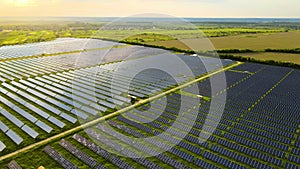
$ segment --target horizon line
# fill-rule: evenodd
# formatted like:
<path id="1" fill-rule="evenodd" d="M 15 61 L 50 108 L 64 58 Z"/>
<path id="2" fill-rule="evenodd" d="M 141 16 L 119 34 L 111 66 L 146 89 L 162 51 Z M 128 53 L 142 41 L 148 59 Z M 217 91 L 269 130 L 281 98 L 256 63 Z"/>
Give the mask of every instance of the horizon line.
<path id="1" fill-rule="evenodd" d="M 154 17 L 140 16 L 0 16 L 0 18 L 38 18 L 185 18 L 202 19 L 300 19 L 300 17 L 201 17 L 183 16 L 177 16 L 171 17 L 173 16 L 167 17 L 158 17 L 152 16 Z"/>

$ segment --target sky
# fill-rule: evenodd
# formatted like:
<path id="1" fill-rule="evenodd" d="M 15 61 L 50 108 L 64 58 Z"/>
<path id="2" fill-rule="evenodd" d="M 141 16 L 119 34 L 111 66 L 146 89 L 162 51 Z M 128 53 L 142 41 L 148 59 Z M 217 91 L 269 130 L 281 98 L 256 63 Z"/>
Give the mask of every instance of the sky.
<path id="1" fill-rule="evenodd" d="M 152 13 L 161 14 L 178 17 L 193 17 L 216 18 L 262 18 L 300 18 L 300 0 L 0 0 L 0 16 L 32 16 L 36 17 L 49 16 L 63 16 L 86 17 L 124 17 L 148 13 Z"/>

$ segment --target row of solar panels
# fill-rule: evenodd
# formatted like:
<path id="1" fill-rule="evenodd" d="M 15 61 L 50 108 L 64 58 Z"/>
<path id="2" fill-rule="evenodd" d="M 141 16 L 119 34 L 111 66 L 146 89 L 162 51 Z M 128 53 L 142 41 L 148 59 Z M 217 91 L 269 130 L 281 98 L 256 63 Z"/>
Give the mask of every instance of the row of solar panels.
<path id="1" fill-rule="evenodd" d="M 52 56 L 35 58 L 30 58 L 17 60 L 5 61 L 0 63 L 0 81 L 4 82 L 8 80 L 23 79 L 21 78 L 35 76 L 46 74 L 53 72 L 66 71 L 71 69 L 80 68 L 96 65 L 103 64 L 106 62 L 113 62 L 122 60 L 122 58 L 109 59 L 108 61 L 103 61 L 103 58 L 98 59 L 100 55 L 105 55 L 106 51 L 101 50 L 97 51 L 92 51 L 84 52 L 81 54 L 69 54 Z M 126 48 L 115 48 L 117 49 L 112 49 L 111 53 L 121 53 L 126 52 Z M 131 46 L 132 50 L 140 50 L 141 47 Z M 143 49 L 149 52 L 157 53 L 156 50 L 148 49 Z M 145 53 L 140 53 L 142 55 Z M 144 57 L 140 56 L 138 57 Z M 80 62 L 77 61 L 80 60 Z"/>
<path id="2" fill-rule="evenodd" d="M 54 64 L 52 58 L 51 59 L 51 63 L 45 65 L 45 62 L 41 62 L 40 60 L 42 59 L 36 59 L 34 67 L 30 66 L 30 71 L 34 71 L 34 73 L 29 75 L 31 76 L 35 76 L 52 72 L 61 71 L 61 67 L 63 67 L 59 64 L 58 64 L 55 66 L 52 65 L 56 65 Z M 16 71 L 15 68 L 9 67 L 6 65 L 4 66 L 5 72 L 9 73 L 6 75 L 5 73 L 1 74 L 10 80 L 21 79 L 22 79 L 25 73 L 25 77 L 29 77 L 28 72 L 24 73 L 21 72 L 20 68 L 19 67 Z M 152 88 L 147 91 L 146 92 L 142 90 L 144 86 L 138 89 L 134 88 L 132 89 L 131 94 L 134 94 L 138 96 L 138 97 L 142 97 L 146 94 L 148 94 L 154 91 L 155 92 L 156 92 L 155 89 Z M 173 81 L 172 84 L 166 82 L 160 82 L 161 79 L 156 77 L 157 78 L 153 79 L 160 83 L 160 87 L 161 85 L 165 85 L 162 87 L 164 87 L 176 84 Z M 31 64 L 26 63 L 22 64 L 22 69 L 26 68 L 27 66 Z M 104 69 L 107 69 L 107 66 L 101 66 L 100 67 L 102 70 Z M 16 62 L 24 62 L 24 60 L 20 60 Z M 110 74 L 110 77 L 116 75 L 114 74 Z M 32 62 L 27 59 L 25 62 Z M 76 76 L 82 76 L 77 73 Z M 42 64 L 37 64 L 37 62 L 39 62 Z M 140 79 L 141 82 L 144 79 Z M 61 57 L 63 56 L 59 56 L 57 57 Z M 119 76 L 121 75 L 117 75 L 115 76 Z M 127 83 L 129 83 L 128 80 Z M 148 86 L 150 82 L 149 81 Z M 111 70 L 113 69 L 108 69 Z M 121 77 L 116 77 L 119 78 Z M 144 82 L 145 83 L 148 81 Z"/>
<path id="3" fill-rule="evenodd" d="M 280 164 L 277 162 L 276 163 L 276 159 L 275 161 L 268 161 L 275 164 L 276 165 Z M 274 152 L 274 150 L 271 151 L 266 150 L 262 150 L 262 151 L 266 151 L 268 153 L 272 154 L 272 151 Z M 251 136 L 251 138 L 255 137 L 253 136 L 255 135 Z M 282 157 L 285 155 L 281 156 L 283 155 L 278 155 Z M 141 128 L 140 126 L 137 128 Z M 271 85 L 270 87 L 272 87 Z M 257 144 L 256 142 L 255 144 Z M 144 128 L 142 128 L 142 129 L 143 129 Z M 257 148 L 257 147 L 256 146 L 256 148 Z M 277 155 L 277 154 L 276 153 L 276 155 Z"/>
<path id="4" fill-rule="evenodd" d="M 8 46 L 4 46 L 0 48 L 0 59 L 13 58 L 23 57 L 28 56 L 34 56 L 44 54 L 51 54 L 58 53 L 75 51 L 87 49 L 88 49 L 102 48 L 123 45 L 118 43 L 93 39 L 85 39 L 65 38 L 61 38 L 53 41 L 45 42 L 35 43 L 20 45 Z"/>
<path id="5" fill-rule="evenodd" d="M 74 138 L 79 142 L 103 157 L 115 165 L 122 168 L 127 167 L 125 168 L 130 168 L 133 166 L 128 165 L 122 161 L 114 159 L 113 161 L 109 160 L 110 159 L 105 150 L 97 146 L 93 143 L 77 134 L 72 137 Z M 118 148 L 116 148 L 121 146 L 113 142 L 113 141 L 109 139 L 106 139 L 102 134 L 102 136 L 98 134 L 91 130 L 88 131 L 88 133 L 96 139 L 107 145 L 110 145 L 123 153 L 127 155 L 134 153 L 135 153 L 128 149 Z M 172 158 L 167 155 L 161 154 L 163 155 L 158 155 L 156 158 L 164 163 L 174 167 L 177 168 L 182 168 L 186 166 Z M 142 158 L 140 159 L 134 159 L 136 162 L 148 168 L 163 168 L 157 164 L 152 162 L 147 159 Z M 177 149 L 173 149 L 169 152 L 175 155 L 190 161 L 192 160 L 192 156 L 189 155 Z M 73 151 L 69 151 L 76 157 L 84 162 L 88 165 L 92 164 L 90 163 L 89 163 L 82 158 L 84 156 L 79 156 L 73 153 L 77 153 L 80 151 L 74 150 Z M 136 143 L 135 145 L 140 151 L 145 150 L 143 151 L 147 151 L 146 147 L 141 144 Z M 99 126 L 98 128 L 99 130 L 103 129 L 103 132 L 106 132 L 106 134 L 109 134 L 109 130 L 106 129 L 108 128 L 103 128 L 103 126 Z M 125 129 L 126 131 L 126 127 L 120 127 L 121 129 Z M 195 164 L 200 166 L 203 164 L 195 163 Z M 181 145 L 184 146 L 188 146 L 185 144 Z M 152 151 L 149 148 L 148 151 Z M 201 159 L 197 159 L 198 162 Z M 113 123 L 112 121 L 109 122 Z M 69 148 L 64 147 L 67 149 Z"/>
<path id="6" fill-rule="evenodd" d="M 251 136 L 251 139 L 247 138 L 244 140 L 249 140 L 248 143 L 239 141 L 246 136 L 237 136 L 237 133 L 228 134 L 224 135 L 221 130 L 217 130 L 213 136 L 209 139 L 207 144 L 200 145 L 201 151 L 197 150 L 197 144 L 199 140 L 195 136 L 201 132 L 197 129 L 201 129 L 201 123 L 205 122 L 201 119 L 206 117 L 204 116 L 199 116 L 198 122 L 199 126 L 192 130 L 191 135 L 187 136 L 184 142 L 178 145 L 186 150 L 183 152 L 173 149 L 171 153 L 174 153 L 182 159 L 189 160 L 190 156 L 185 154 L 186 151 L 189 153 L 196 152 L 206 157 L 204 161 L 198 158 L 192 160 L 194 164 L 203 167 L 208 167 L 213 168 L 218 166 L 237 167 L 238 164 L 234 162 L 228 162 L 228 159 L 241 162 L 247 166 L 257 167 L 259 166 L 264 168 L 271 167 L 264 164 L 266 161 L 274 166 L 283 164 L 281 159 L 285 155 L 276 154 L 276 158 L 273 154 L 278 152 L 268 148 L 271 146 L 262 144 L 252 140 L 255 135 Z M 150 135 L 155 134 L 157 130 L 162 131 L 161 125 L 164 126 L 163 121 L 167 121 L 170 122 L 176 118 L 176 111 L 171 111 L 176 109 L 176 105 L 168 108 L 168 115 L 164 115 L 162 120 L 158 122 L 159 126 L 153 125 L 149 123 L 147 125 L 141 124 L 135 126 L 136 123 L 131 123 L 123 118 L 117 118 L 121 121 L 117 121 L 118 124 L 123 122 L 127 123 L 126 127 L 117 127 L 130 135 L 137 136 L 143 136 L 145 132 Z M 230 127 L 230 128 L 235 127 L 234 124 L 239 124 L 236 126 L 244 126 L 249 124 L 247 123 L 243 124 L 237 123 L 234 119 L 241 116 L 241 110 L 234 109 L 230 110 L 230 103 L 226 110 L 237 114 L 225 114 L 229 120 L 223 120 L 221 125 Z M 111 139 L 105 139 L 104 136 L 97 132 L 92 131 L 88 134 L 94 135 L 96 139 L 102 138 L 103 143 L 114 146 L 118 151 L 123 149 L 114 143 L 111 143 Z M 289 157 L 289 161 L 285 165 L 285 167 L 297 167 L 298 154 L 292 157 Z M 165 159 L 164 163 L 171 165 L 178 161 L 167 163 L 168 160 Z M 137 134 L 131 131 L 132 127 L 135 132 L 143 131 L 141 134 Z M 172 102 L 175 102 L 179 100 L 178 98 L 171 98 Z M 234 130 L 227 131 L 227 127 L 221 129 L 229 133 Z M 165 157 L 156 157 L 160 159 L 169 158 L 164 156 Z M 144 116 L 147 118 L 152 115 L 148 114 Z M 123 152 L 129 153 L 126 148 Z M 99 127 L 96 129 L 100 130 L 104 128 Z M 294 147 L 292 152 L 297 152 Z M 206 105 L 204 111 L 210 105 Z M 229 152 L 236 152 L 237 155 L 231 153 Z M 234 87 L 229 90 L 236 90 Z M 213 143 L 214 146 L 207 146 Z M 246 94 L 246 90 L 241 93 Z M 246 156 L 251 156 L 251 160 Z M 260 129 L 266 130 L 267 127 Z M 162 106 L 156 105 L 157 108 Z M 133 115 L 141 115 L 141 113 Z M 248 122 L 248 119 L 243 120 Z M 110 135 L 110 132 L 105 134 Z M 246 107 L 244 111 L 248 110 Z M 120 140 L 126 142 L 127 140 Z M 257 125 L 261 125 L 259 122 Z M 120 126 L 119 124 L 114 126 Z M 251 145 L 247 144 L 251 142 Z M 141 146 L 138 143 L 137 146 Z M 95 148 L 93 145 L 91 148 Z M 168 117 L 173 117 L 169 119 Z M 239 142 L 239 144 L 235 143 Z"/>
<path id="7" fill-rule="evenodd" d="M 262 160 L 269 161 L 267 162 L 272 163 L 276 165 L 280 165 L 281 163 L 282 162 L 277 159 L 273 159 L 275 158 L 268 157 L 268 158 Z M 258 162 L 254 163 L 251 163 L 251 165 L 255 165 L 257 166 L 255 167 L 260 166 L 258 165 L 262 163 L 257 163 Z M 148 132 L 148 130 L 144 130 L 144 127 L 138 126 L 138 128 Z M 268 153 L 272 153 L 272 152 L 265 150 L 267 148 L 265 147 L 264 151 Z M 196 133 L 192 133 L 197 135 L 194 136 L 198 136 L 200 132 Z M 258 158 L 263 158 L 260 156 L 258 156 Z M 221 135 L 221 132 L 218 134 Z M 230 139 L 232 138 L 227 138 Z M 248 151 L 243 151 L 246 152 Z M 124 122 L 126 122 L 125 120 Z M 131 122 L 130 124 L 132 124 Z M 134 126 L 136 126 L 135 124 Z M 277 154 L 276 155 L 277 157 Z"/>
<path id="8" fill-rule="evenodd" d="M 96 112 L 87 107 L 82 107 L 79 103 L 77 108 L 82 108 L 82 110 L 76 111 L 72 111 L 73 100 L 90 104 L 85 99 L 88 95 L 90 91 L 84 93 L 80 91 L 85 91 L 86 86 L 91 85 L 85 82 L 89 78 L 81 77 L 84 79 L 77 79 L 75 83 L 72 80 L 72 74 L 68 73 L 62 73 L 60 74 L 33 78 L 29 78 L 26 80 L 20 80 L 19 82 L 13 81 L 10 83 L 4 83 L 1 85 L 10 90 L 8 91 L 2 87 L 1 92 L 11 99 L 29 109 L 37 115 L 47 120 L 62 129 L 66 124 L 53 116 L 44 111 L 44 109 L 48 111 L 63 118 L 74 124 L 77 120 L 56 108 L 51 105 L 54 105 L 66 111 L 68 111 L 83 118 L 87 118 L 87 115 L 81 111 L 83 111 L 95 115 Z M 112 94 L 108 93 L 111 92 L 118 95 L 112 97 L 116 100 L 107 100 L 113 102 L 112 103 L 102 100 L 98 103 L 110 108 L 116 108 L 113 103 L 118 103 L 123 106 L 123 101 L 129 102 L 130 100 L 120 96 L 122 90 L 119 86 L 112 90 L 104 86 L 98 86 L 103 90 L 97 90 L 97 92 L 101 92 L 97 96 L 108 98 Z M 16 112 L 48 133 L 49 133 L 54 129 L 38 119 L 3 97 L 1 100 L 7 106 Z M 32 137 L 35 138 L 39 135 L 36 131 L 30 128 L 28 130 L 28 126 L 21 128 L 25 124 L 16 118 L 11 113 L 7 118 L 20 128 L 22 129 Z M 100 111 L 106 111 L 106 108 L 100 106 Z M 100 81 L 99 85 L 103 85 L 104 79 Z M 33 103 L 35 103 L 43 108 L 42 110 Z M 14 141 L 20 145 L 21 141 Z M 73 89 L 66 86 L 73 86 Z M 68 95 L 70 99 L 64 97 Z M 65 102 L 69 104 L 63 104 L 62 102 Z M 30 104 L 26 99 L 30 100 Z M 78 88 L 74 87 L 74 86 L 78 86 Z"/>
<path id="9" fill-rule="evenodd" d="M 84 55 L 73 54 L 59 55 L 46 57 L 32 58 L 23 59 L 17 60 L 5 61 L 0 63 L 0 81 L 5 82 L 3 81 L 10 80 L 21 79 L 25 77 L 27 78 L 29 77 L 47 74 L 54 72 L 66 71 L 70 69 L 79 68 L 95 65 L 104 63 L 99 61 L 99 55 L 104 55 L 105 51 L 96 51 L 84 52 Z M 118 51 L 125 50 L 121 48 L 119 49 L 113 49 Z M 81 63 L 77 61 L 82 59 Z"/>

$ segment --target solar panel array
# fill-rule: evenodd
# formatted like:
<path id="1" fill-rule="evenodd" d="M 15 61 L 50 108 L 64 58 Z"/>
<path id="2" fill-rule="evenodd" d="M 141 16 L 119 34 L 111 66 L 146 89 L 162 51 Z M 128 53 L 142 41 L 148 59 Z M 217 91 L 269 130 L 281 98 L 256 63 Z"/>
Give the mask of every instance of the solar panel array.
<path id="1" fill-rule="evenodd" d="M 139 76 L 132 79 L 125 73 L 131 71 L 133 60 L 139 60 L 146 56 L 158 57 L 160 56 L 169 57 L 165 50 L 148 48 L 137 46 L 127 46 L 99 40 L 93 40 L 66 38 L 49 42 L 3 47 L 0 48 L 0 54 L 4 56 L 0 63 L 0 79 L 1 83 L 0 92 L 1 115 L 0 122 L 0 126 L 3 133 L 1 141 L 1 151 L 7 153 L 14 150 L 15 144 L 19 145 L 23 147 L 38 140 L 46 135 L 50 136 L 57 132 L 65 130 L 70 125 L 79 125 L 78 121 L 89 121 L 120 108 L 130 105 L 131 99 L 126 96 L 129 94 L 139 98 L 143 98 L 171 87 L 178 84 L 167 75 L 156 71 L 148 71 L 143 76 Z M 214 68 L 219 68 L 216 64 L 217 60 L 212 58 L 200 58 L 196 57 L 190 58 L 183 55 L 178 55 L 192 70 L 197 77 L 207 72 L 206 71 L 201 60 L 205 60 Z M 87 51 L 80 53 L 33 57 L 26 57 L 39 55 L 46 52 L 52 54 L 84 49 L 94 49 L 99 47 L 101 49 Z M 102 49 L 113 45 L 123 46 L 110 49 L 108 54 L 103 58 L 99 59 L 99 55 L 104 55 L 107 51 Z M 188 79 L 188 77 L 178 77 L 178 82 L 182 83 Z M 121 72 L 116 70 L 121 66 L 125 69 Z M 132 55 L 131 59 L 126 60 L 127 55 Z M 113 77 L 118 79 L 117 82 L 112 82 Z M 125 86 L 130 83 L 129 92 Z M 232 61 L 226 61 L 226 65 L 233 63 Z M 177 74 L 182 73 L 178 69 Z M 79 58 L 80 62 L 76 62 Z"/>
<path id="2" fill-rule="evenodd" d="M 48 74 L 55 72 L 67 71 L 71 69 L 81 68 L 95 65 L 108 62 L 101 57 L 100 56 L 104 55 L 108 50 L 97 50 L 95 51 L 89 51 L 80 53 L 70 54 L 57 55 L 45 57 L 39 57 L 23 59 L 21 58 L 5 61 L 0 62 L 0 81 L 4 82 L 14 80 Z M 121 53 L 126 52 L 126 48 L 117 48 L 110 50 L 116 53 Z M 110 62 L 122 60 L 124 57 L 113 57 L 115 58 L 110 58 Z M 136 48 L 134 47 L 128 47 L 131 48 Z"/>
<path id="3" fill-rule="evenodd" d="M 215 91 L 211 92 L 211 80 L 222 78 L 219 74 L 183 89 L 184 93 L 172 93 L 167 96 L 167 106 L 163 106 L 163 99 L 158 99 L 109 120 L 108 124 L 118 131 L 132 137 L 142 138 L 161 135 L 169 129 L 168 137 L 161 137 L 154 141 L 149 140 L 144 142 L 132 144 L 133 140 L 114 135 L 105 125 L 100 124 L 86 130 L 89 138 L 82 132 L 60 140 L 58 144 L 51 144 L 44 149 L 45 153 L 49 155 L 49 163 L 51 158 L 62 168 L 79 168 L 83 166 L 87 168 L 198 168 L 300 168 L 300 132 L 299 101 L 300 71 L 288 68 L 269 66 L 258 64 L 247 63 L 225 72 L 226 78 L 226 88 L 217 87 Z M 129 106 L 132 100 L 126 96 L 129 94 L 138 98 L 146 98 L 190 80 L 190 76 L 182 76 L 186 70 L 171 59 L 170 55 L 162 50 L 152 50 L 148 48 L 133 46 L 112 49 L 110 54 L 100 59 L 104 64 L 96 64 L 99 60 L 98 56 L 104 54 L 104 50 L 88 51 L 79 54 L 72 54 L 23 58 L 25 56 L 33 56 L 45 53 L 55 53 L 86 49 L 111 47 L 114 43 L 95 40 L 89 41 L 90 45 L 82 45 L 88 42 L 84 39 L 71 39 L 67 38 L 45 43 L 5 47 L 0 47 L 0 79 L 1 83 L 0 92 L 0 153 L 5 154 L 15 150 L 16 145 L 23 147 L 28 145 L 25 141 L 32 143 L 44 136 L 49 136 L 64 131 L 69 126 L 77 126 L 79 121 L 90 121 L 121 108 Z M 209 70 L 215 70 L 221 67 L 217 59 L 213 58 L 178 55 L 196 77 L 203 75 Z M 176 69 L 172 71 L 177 75 L 173 77 L 159 70 L 150 70 L 132 79 L 128 73 L 143 67 L 138 61 L 146 61 L 155 63 L 155 57 L 162 57 L 170 61 Z M 225 90 L 227 95 L 226 105 L 222 118 L 215 131 L 209 130 L 214 126 L 203 127 L 206 121 L 213 122 L 218 121 L 218 117 L 208 114 L 211 104 L 210 100 L 200 99 L 197 95 L 213 98 L 225 94 Z M 154 154 L 168 143 L 179 143 L 164 153 L 150 158 L 124 158 L 110 152 L 109 149 L 128 156 L 134 156 L 142 154 Z M 190 125 L 196 114 L 196 121 L 187 135 L 182 140 L 178 139 Z M 183 118 L 177 120 L 179 107 L 183 110 Z M 203 135 L 210 136 L 206 142 L 199 143 Z M 234 63 L 230 60 L 221 60 L 225 66 Z M 74 64 L 79 57 L 87 57 L 79 63 Z M 192 106 L 193 101 L 200 101 L 199 107 Z M 126 59 L 127 55 L 134 52 L 133 59 Z M 180 105 L 181 99 L 188 102 L 184 105 Z M 100 143 L 106 148 L 96 145 L 93 141 Z M 149 119 L 156 119 L 145 123 L 139 123 Z M 194 86 L 199 87 L 199 91 L 192 90 Z M 60 44 L 64 44 L 70 47 L 62 48 Z M 216 106 L 212 110 L 217 110 L 222 106 Z M 129 92 L 125 86 L 130 83 Z M 175 121 L 177 125 L 171 129 Z"/>
<path id="4" fill-rule="evenodd" d="M 17 162 L 13 160 L 14 161 L 12 161 L 8 164 L 8 168 L 11 169 L 22 169 L 22 167 L 20 167 L 20 166 Z"/>
<path id="5" fill-rule="evenodd" d="M 160 145 L 150 141 L 132 143 L 132 140 L 124 138 L 114 134 L 107 128 L 105 124 L 99 124 L 95 127 L 86 130 L 86 132 L 91 138 L 86 137 L 76 134 L 72 137 L 78 142 L 74 146 L 84 145 L 80 146 L 82 150 L 89 149 L 93 151 L 93 156 L 98 153 L 99 157 L 94 159 L 99 160 L 104 167 L 113 168 L 122 164 L 115 164 L 109 160 L 112 155 L 105 149 L 112 149 L 117 152 L 128 156 L 136 155 L 141 152 L 147 153 L 154 152 L 163 147 L 163 144 L 167 144 L 177 139 L 176 135 L 183 131 L 184 126 L 190 123 L 192 112 L 196 111 L 198 114 L 196 122 L 187 136 L 176 146 L 164 153 L 151 158 L 126 159 L 126 168 L 136 167 L 155 168 L 164 168 L 165 163 L 168 167 L 181 168 L 295 168 L 300 168 L 300 143 L 299 126 L 300 122 L 299 111 L 300 111 L 299 102 L 300 71 L 288 68 L 269 66 L 257 64 L 243 64 L 239 72 L 239 67 L 226 72 L 227 78 L 227 91 L 228 97 L 224 113 L 220 122 L 216 130 L 212 133 L 206 132 L 211 135 L 207 141 L 203 143 L 199 143 L 199 135 L 203 130 L 203 126 L 206 119 L 214 120 L 214 117 L 209 117 L 208 112 L 211 102 L 201 101 L 201 105 L 197 108 L 191 108 L 190 105 L 184 105 L 184 118 L 180 120 L 180 127 L 175 129 L 173 139 L 167 140 L 159 139 Z M 116 130 L 128 136 L 140 138 L 154 136 L 160 134 L 169 129 L 178 116 L 178 108 L 181 96 L 191 101 L 195 98 L 174 93 L 167 96 L 168 103 L 166 108 L 162 109 L 164 107 L 159 99 L 142 106 L 135 110 L 132 110 L 108 121 L 108 124 Z M 147 123 L 139 123 L 140 120 L 157 117 L 155 120 Z M 201 87 L 207 85 L 209 81 L 206 80 L 195 84 Z M 211 93 L 210 97 L 222 94 L 222 89 L 215 93 Z M 203 93 L 207 93 L 208 88 L 203 87 Z M 185 91 L 191 91 L 188 86 Z M 98 146 L 92 141 L 98 141 Z M 247 68 L 252 71 L 247 72 Z"/>
<path id="6" fill-rule="evenodd" d="M 34 43 L 21 45 L 5 46 L 0 47 L 0 59 L 14 58 L 32 56 L 36 56 L 44 54 L 51 54 L 67 52 L 82 50 L 88 49 L 103 48 L 114 46 L 124 45 L 125 44 L 120 44 L 113 42 L 99 40 L 91 39 L 87 39 L 65 38 L 60 38 L 53 41 L 47 42 Z"/>

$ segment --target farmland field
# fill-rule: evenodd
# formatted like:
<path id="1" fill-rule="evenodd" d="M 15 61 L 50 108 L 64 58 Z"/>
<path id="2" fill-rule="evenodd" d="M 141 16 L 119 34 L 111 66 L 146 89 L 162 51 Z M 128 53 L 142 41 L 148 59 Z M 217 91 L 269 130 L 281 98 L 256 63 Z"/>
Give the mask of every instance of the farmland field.
<path id="1" fill-rule="evenodd" d="M 296 32 L 289 32 L 269 34 L 261 34 L 243 35 L 223 37 L 215 37 L 210 39 L 212 43 L 216 49 L 242 49 L 261 50 L 269 48 L 278 49 L 287 49 L 285 48 L 291 49 L 300 47 L 300 32 L 298 31 Z M 183 39 L 182 42 L 175 40 L 159 42 L 150 42 L 147 44 L 155 45 L 159 46 L 174 47 L 181 49 L 190 50 L 184 43 L 193 44 L 198 44 L 192 47 L 199 50 L 207 49 L 207 46 L 201 44 L 201 39 Z"/>
<path id="2" fill-rule="evenodd" d="M 299 168 L 300 150 L 300 128 L 299 101 L 300 71 L 296 69 L 259 64 L 238 62 L 231 60 L 219 60 L 213 57 L 193 56 L 160 49 L 93 39 L 62 38 L 47 42 L 0 47 L 0 79 L 1 83 L 0 98 L 0 169 L 16 163 L 23 168 L 37 168 L 41 166 L 48 168 Z M 152 66 L 161 64 L 170 69 L 174 76 L 156 69 L 149 69 L 131 78 L 131 73 L 138 69 L 142 70 L 148 64 Z M 163 136 L 136 143 L 133 138 L 143 138 L 159 136 Z M 176 145 L 160 154 L 155 153 L 171 143 Z M 221 79 L 225 77 L 224 85 L 213 86 L 215 80 Z M 217 114 L 222 107 L 222 98 L 227 98 L 223 114 Z M 111 131 L 111 129 L 130 137 L 125 138 Z M 279 34 L 257 35 L 261 37 L 278 36 Z M 184 63 L 191 70 L 187 72 L 180 63 Z M 280 36 L 292 36 L 291 33 L 280 33 Z M 157 154 L 151 157 L 142 156 L 151 153 Z M 142 158 L 128 158 L 120 155 L 139 157 Z M 174 56 L 183 62 L 177 63 Z"/>
<path id="3" fill-rule="evenodd" d="M 245 57 L 253 58 L 259 60 L 274 60 L 282 62 L 286 62 L 300 64 L 300 54 L 285 53 L 281 53 L 277 52 L 278 53 L 266 52 L 259 52 L 255 53 L 255 52 L 253 53 L 232 53 L 233 55 L 237 55 Z"/>

